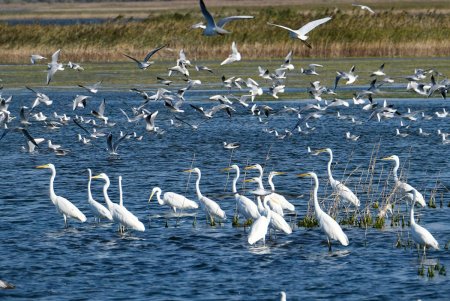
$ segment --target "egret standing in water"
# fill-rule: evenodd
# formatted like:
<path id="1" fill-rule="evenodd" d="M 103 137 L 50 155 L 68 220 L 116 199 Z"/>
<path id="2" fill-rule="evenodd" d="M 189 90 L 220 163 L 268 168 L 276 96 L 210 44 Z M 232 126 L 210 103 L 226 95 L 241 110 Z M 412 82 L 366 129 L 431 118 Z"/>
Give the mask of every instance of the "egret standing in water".
<path id="1" fill-rule="evenodd" d="M 346 235 L 343 231 L 338 223 L 330 216 L 321 209 L 318 202 L 318 196 L 317 196 L 319 184 L 317 176 L 314 172 L 309 172 L 298 175 L 300 177 L 310 177 L 314 179 L 314 188 L 313 192 L 314 208 L 317 219 L 321 228 L 327 236 L 328 244 L 330 252 L 331 250 L 331 240 L 337 240 L 344 246 L 346 246 L 350 243 Z"/>
<path id="2" fill-rule="evenodd" d="M 380 160 L 389 161 L 394 161 L 395 165 L 393 171 L 394 178 L 395 184 L 394 191 L 397 191 L 402 197 L 406 197 L 408 200 L 412 202 L 414 198 L 413 194 L 408 191 L 416 190 L 417 192 L 415 202 L 418 202 L 422 207 L 426 207 L 426 203 L 422 194 L 415 189 L 415 188 L 408 184 L 399 180 L 398 175 L 398 169 L 400 165 L 399 158 L 397 155 L 390 155 L 392 156 L 385 157 Z"/>
<path id="3" fill-rule="evenodd" d="M 226 215 L 225 213 L 216 202 L 207 197 L 203 196 L 200 190 L 200 186 L 201 172 L 199 168 L 195 168 L 187 170 L 184 172 L 193 172 L 197 173 L 196 187 L 196 191 L 198 199 L 204 206 L 207 213 L 210 219 L 211 224 L 214 224 L 214 219 L 215 217 L 221 219 L 226 219 Z"/>
<path id="4" fill-rule="evenodd" d="M 82 222 L 86 222 L 86 216 L 73 204 L 70 201 L 63 197 L 56 195 L 54 189 L 54 180 L 56 176 L 56 170 L 54 164 L 48 164 L 44 165 L 40 165 L 35 168 L 42 169 L 51 169 L 52 173 L 50 180 L 49 192 L 51 201 L 55 206 L 58 212 L 63 215 L 64 219 L 65 227 L 67 227 L 68 223 L 67 219 L 70 218 L 76 219 Z"/>
<path id="5" fill-rule="evenodd" d="M 193 201 L 188 199 L 182 195 L 172 192 L 165 192 L 162 198 L 161 199 L 162 190 L 158 187 L 154 187 L 151 194 L 148 202 L 150 202 L 154 195 L 156 194 L 158 203 L 161 205 L 167 205 L 171 207 L 174 213 L 175 211 L 176 213 L 177 209 L 195 209 L 199 208 L 197 203 Z"/>
<path id="6" fill-rule="evenodd" d="M 122 205 L 117 204 L 112 202 L 109 197 L 107 191 L 110 185 L 110 181 L 108 176 L 104 172 L 98 175 L 91 178 L 94 179 L 103 179 L 105 182 L 103 189 L 103 193 L 105 201 L 111 214 L 113 221 L 119 223 L 119 231 L 121 232 L 123 231 L 123 227 L 133 229 L 141 232 L 145 231 L 145 227 L 143 223 L 139 221 L 139 219 Z"/>
<path id="7" fill-rule="evenodd" d="M 110 220 L 108 221 L 113 221 L 113 219 L 110 211 L 104 206 L 93 199 L 91 191 L 91 186 L 92 174 L 91 169 L 88 168 L 89 179 L 88 180 L 88 201 L 90 205 L 90 207 L 95 217 L 93 218 L 98 220 L 99 223 L 102 218 Z"/>
<path id="8" fill-rule="evenodd" d="M 425 257 L 426 248 L 427 246 L 431 247 L 436 250 L 439 250 L 439 244 L 429 231 L 423 227 L 417 224 L 414 219 L 414 203 L 416 202 L 418 194 L 417 190 L 413 189 L 407 192 L 413 194 L 413 199 L 410 211 L 410 223 L 411 235 L 413 239 L 419 246 L 419 247 L 423 246 L 423 253 Z"/>
<path id="9" fill-rule="evenodd" d="M 237 182 L 240 176 L 240 168 L 234 164 L 229 167 L 223 170 L 228 171 L 232 169 L 235 170 L 236 174 L 233 180 L 232 187 L 232 191 L 235 197 L 237 208 L 237 213 L 243 215 L 247 219 L 257 220 L 260 216 L 258 209 L 256 204 L 248 198 L 243 195 L 240 195 L 237 191 Z"/>
<path id="10" fill-rule="evenodd" d="M 326 149 L 321 149 L 314 152 L 314 155 L 317 155 L 323 152 L 327 152 L 330 156 L 327 167 L 329 181 L 331 186 L 332 186 L 334 193 L 340 197 L 342 199 L 352 203 L 353 204 L 357 207 L 361 206 L 360 205 L 360 201 L 359 200 L 353 192 L 346 186 L 339 181 L 335 180 L 332 175 L 331 169 L 331 165 L 333 160 L 333 154 L 331 149 L 329 148 L 324 148 Z"/>

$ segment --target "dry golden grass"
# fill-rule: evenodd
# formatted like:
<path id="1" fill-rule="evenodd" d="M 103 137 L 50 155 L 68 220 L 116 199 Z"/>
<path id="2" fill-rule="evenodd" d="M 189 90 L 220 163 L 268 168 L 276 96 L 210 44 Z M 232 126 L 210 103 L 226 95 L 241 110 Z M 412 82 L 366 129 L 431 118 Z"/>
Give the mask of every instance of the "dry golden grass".
<path id="1" fill-rule="evenodd" d="M 182 48 L 194 59 L 222 59 L 229 56 L 231 41 L 236 41 L 239 50 L 246 59 L 282 57 L 292 48 L 297 56 L 329 58 L 340 57 L 415 57 L 448 56 L 450 49 L 448 30 L 450 26 L 450 10 L 441 8 L 445 1 L 431 1 L 425 10 L 419 6 L 417 1 L 403 1 L 393 4 L 386 2 L 367 1 L 378 13 L 373 15 L 351 6 L 351 1 L 339 0 L 326 5 L 308 0 L 299 5 L 289 6 L 292 0 L 281 0 L 278 7 L 265 6 L 268 1 L 260 3 L 260 7 L 252 6 L 257 2 L 250 0 L 227 8 L 214 6 L 218 1 L 207 1 L 213 14 L 218 17 L 235 14 L 255 15 L 255 19 L 230 23 L 227 27 L 233 34 L 221 37 L 204 37 L 199 30 L 191 30 L 190 26 L 202 20 L 197 1 L 152 1 L 153 7 L 145 2 L 133 2 L 125 4 L 112 3 L 107 10 L 104 4 L 95 3 L 72 6 L 68 4 L 59 4 L 51 8 L 46 6 L 39 8 L 33 4 L 24 5 L 21 10 L 18 4 L 3 11 L 0 16 L 12 18 L 15 12 L 22 11 L 19 15 L 32 15 L 38 13 L 41 18 L 45 18 L 46 14 L 39 14 L 40 10 L 49 9 L 48 14 L 73 18 L 89 17 L 89 12 L 106 12 L 102 17 L 113 16 L 118 17 L 102 24 L 79 24 L 62 26 L 33 24 L 29 25 L 14 25 L 0 24 L 0 63 L 24 63 L 32 52 L 48 56 L 58 48 L 63 48 L 65 56 L 74 61 L 123 61 L 127 60 L 121 53 L 143 58 L 149 50 L 157 46 L 165 44 L 172 49 L 172 53 L 167 49 L 158 54 L 160 59 L 173 58 L 175 52 Z M 267 25 L 268 21 L 296 28 L 312 20 L 332 15 L 333 20 L 319 27 L 310 33 L 310 39 L 313 49 L 309 49 L 297 40 L 291 40 L 286 31 Z M 124 18 L 131 14 L 145 18 L 138 21 Z M 180 8 L 173 10 L 178 4 Z"/>

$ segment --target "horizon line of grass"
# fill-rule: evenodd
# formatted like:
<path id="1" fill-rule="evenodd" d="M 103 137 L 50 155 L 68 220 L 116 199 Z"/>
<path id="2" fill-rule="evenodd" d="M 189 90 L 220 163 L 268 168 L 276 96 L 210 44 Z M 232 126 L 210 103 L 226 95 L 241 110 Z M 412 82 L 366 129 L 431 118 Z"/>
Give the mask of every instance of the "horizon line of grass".
<path id="1" fill-rule="evenodd" d="M 232 34 L 218 37 L 204 37 L 200 30 L 193 30 L 189 27 L 202 19 L 201 13 L 183 12 L 161 12 L 139 21 L 130 21 L 119 17 L 104 23 L 96 24 L 54 25 L 28 24 L 10 25 L 0 22 L 0 63 L 25 62 L 31 53 L 39 53 L 47 55 L 62 47 L 72 60 L 82 62 L 125 61 L 124 53 L 141 58 L 153 47 L 165 44 L 177 51 L 182 48 L 193 57 L 199 59 L 224 59 L 229 55 L 231 42 L 235 40 L 242 56 L 250 59 L 285 56 L 292 49 L 297 56 L 325 58 L 346 57 L 413 57 L 448 56 L 450 52 L 450 44 L 447 30 L 450 26 L 450 14 L 444 14 L 431 10 L 425 13 L 396 12 L 384 11 L 372 16 L 359 10 L 343 11 L 336 9 L 329 9 L 303 12 L 300 8 L 275 7 L 266 7 L 261 9 L 239 8 L 227 13 L 255 15 L 255 19 L 232 22 L 226 28 Z M 289 39 L 287 31 L 266 24 L 271 22 L 297 28 L 307 22 L 330 15 L 332 20 L 311 32 L 309 41 L 313 49 L 306 48 L 301 41 Z"/>

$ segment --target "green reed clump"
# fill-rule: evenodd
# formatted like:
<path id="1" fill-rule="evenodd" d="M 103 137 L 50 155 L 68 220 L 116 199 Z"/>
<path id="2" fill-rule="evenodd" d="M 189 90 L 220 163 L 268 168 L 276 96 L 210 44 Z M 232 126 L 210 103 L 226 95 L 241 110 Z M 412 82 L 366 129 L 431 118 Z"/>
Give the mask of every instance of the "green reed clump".
<path id="1" fill-rule="evenodd" d="M 302 219 L 297 222 L 298 227 L 310 228 L 317 227 L 319 226 L 318 220 L 313 216 L 306 216 Z"/>
<path id="2" fill-rule="evenodd" d="M 385 224 L 385 217 L 377 217 L 374 222 L 373 227 L 377 229 L 383 229 Z"/>

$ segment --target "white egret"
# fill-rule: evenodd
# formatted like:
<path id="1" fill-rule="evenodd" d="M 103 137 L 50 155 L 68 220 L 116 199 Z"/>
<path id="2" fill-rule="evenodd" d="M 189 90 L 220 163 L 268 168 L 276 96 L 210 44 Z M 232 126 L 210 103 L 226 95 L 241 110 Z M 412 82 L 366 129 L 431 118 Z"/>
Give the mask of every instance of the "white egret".
<path id="1" fill-rule="evenodd" d="M 331 149 L 329 148 L 324 148 L 326 149 L 321 149 L 314 152 L 315 156 L 323 152 L 327 152 L 330 156 L 327 167 L 329 181 L 331 186 L 332 186 L 334 193 L 337 195 L 342 199 L 352 203 L 353 204 L 358 207 L 360 206 L 360 202 L 356 195 L 346 186 L 339 181 L 335 180 L 332 175 L 331 169 L 331 165 L 333 160 L 333 154 Z"/>
<path id="2" fill-rule="evenodd" d="M 389 161 L 394 161 L 395 165 L 393 171 L 394 178 L 395 184 L 394 191 L 398 192 L 401 196 L 405 197 L 410 201 L 412 202 L 414 198 L 413 194 L 408 192 L 412 190 L 413 190 L 417 191 L 416 200 L 422 207 L 426 207 L 426 203 L 424 198 L 422 194 L 416 190 L 415 188 L 408 184 L 399 180 L 398 175 L 398 169 L 400 165 L 399 158 L 396 154 L 391 156 L 385 157 L 380 160 Z"/>
<path id="3" fill-rule="evenodd" d="M 298 175 L 300 177 L 310 177 L 314 179 L 314 188 L 313 192 L 314 208 L 317 219 L 321 228 L 327 236 L 328 244 L 330 252 L 331 250 L 331 243 L 330 239 L 337 240 L 344 246 L 346 246 L 350 243 L 346 235 L 343 231 L 338 223 L 330 216 L 321 209 L 318 202 L 318 197 L 317 195 L 319 184 L 317 176 L 314 172 L 309 172 Z"/>
<path id="4" fill-rule="evenodd" d="M 268 182 L 271 188 L 272 192 L 273 193 L 267 196 L 269 203 L 270 207 L 272 202 L 280 205 L 283 210 L 287 210 L 291 212 L 295 212 L 295 208 L 293 204 L 292 204 L 283 196 L 275 192 L 275 187 L 273 181 L 273 177 L 275 176 L 284 174 L 284 172 L 280 172 L 272 171 L 269 174 L 268 178 Z"/>
<path id="5" fill-rule="evenodd" d="M 266 216 L 262 215 L 254 222 L 250 230 L 248 237 L 248 243 L 251 245 L 255 244 L 258 240 L 263 240 L 264 246 L 265 244 L 265 237 L 268 231 L 268 229 L 271 219 L 272 215 L 272 211 L 270 209 L 267 205 L 267 200 L 264 200 L 264 207 L 267 211 L 266 210 L 267 214 Z"/>
<path id="6" fill-rule="evenodd" d="M 103 189 L 103 193 L 105 201 L 111 214 L 113 221 L 119 223 L 119 230 L 122 231 L 122 227 L 133 229 L 141 232 L 145 231 L 145 227 L 143 223 L 139 221 L 139 220 L 134 214 L 129 211 L 123 206 L 112 202 L 109 197 L 107 191 L 110 185 L 110 181 L 108 176 L 104 173 L 102 173 L 91 178 L 93 179 L 103 179 L 105 182 Z"/>
<path id="7" fill-rule="evenodd" d="M 232 191 L 235 197 L 236 202 L 237 206 L 237 210 L 238 214 L 242 214 L 246 219 L 250 219 L 257 220 L 260 216 L 258 209 L 256 204 L 248 198 L 243 195 L 240 195 L 237 191 L 237 182 L 239 178 L 240 174 L 240 168 L 234 164 L 229 167 L 223 170 L 228 171 L 232 169 L 235 170 L 236 174 L 233 180 L 232 187 Z"/>
<path id="8" fill-rule="evenodd" d="M 439 244 L 429 231 L 423 227 L 417 224 L 414 219 L 414 204 L 417 200 L 417 197 L 419 193 L 417 190 L 413 189 L 407 192 L 413 194 L 413 199 L 410 211 L 410 223 L 411 235 L 413 239 L 419 246 L 423 246 L 424 254 L 425 255 L 426 248 L 427 246 L 431 247 L 436 250 L 439 250 Z"/>
<path id="9" fill-rule="evenodd" d="M 86 216 L 73 204 L 70 201 L 63 197 L 56 195 L 54 189 L 54 180 L 56 176 L 56 170 L 54 165 L 50 163 L 51 164 L 40 165 L 35 168 L 42 169 L 51 169 L 52 173 L 50 180 L 49 192 L 51 201 L 55 206 L 58 212 L 63 215 L 64 219 L 65 226 L 67 227 L 68 224 L 67 219 L 70 218 L 76 219 L 82 222 L 86 222 Z"/>
<path id="10" fill-rule="evenodd" d="M 250 192 L 257 195 L 257 206 L 260 214 L 267 216 L 269 210 L 265 207 L 267 206 L 269 201 L 268 197 L 272 195 L 272 192 L 264 189 L 261 178 L 257 177 L 246 180 L 246 182 L 254 182 L 258 183 L 259 188 L 256 190 Z M 282 231 L 286 234 L 292 234 L 292 229 L 289 225 L 284 219 L 282 214 L 280 214 L 273 210 L 271 210 L 271 215 L 270 224 L 273 229 Z M 265 201 L 260 201 L 262 197 Z"/>
<path id="11" fill-rule="evenodd" d="M 90 207 L 95 217 L 99 222 L 103 218 L 113 221 L 113 219 L 110 211 L 104 206 L 93 199 L 91 191 L 91 185 L 92 173 L 91 169 L 88 168 L 89 179 L 88 180 L 88 201 L 90 205 Z"/>
<path id="12" fill-rule="evenodd" d="M 280 301 L 286 301 L 286 293 L 283 291 L 281 291 L 280 294 Z"/>
<path id="13" fill-rule="evenodd" d="M 305 35 L 307 34 L 311 31 L 318 26 L 331 20 L 331 17 L 328 17 L 324 18 L 312 21 L 306 24 L 297 30 L 292 29 L 288 27 L 271 23 L 266 24 L 276 26 L 289 31 L 289 33 L 290 37 L 295 39 L 296 38 L 301 40 L 308 48 L 312 48 L 310 44 L 305 41 L 309 38 Z"/>
<path id="14" fill-rule="evenodd" d="M 154 187 L 150 196 L 149 201 L 150 202 L 154 194 L 156 194 L 158 203 L 161 205 L 167 205 L 172 208 L 172 209 L 175 213 L 178 209 L 197 209 L 199 205 L 195 202 L 186 198 L 185 196 L 172 192 L 165 192 L 162 199 L 161 196 L 162 190 L 158 187 Z"/>
<path id="15" fill-rule="evenodd" d="M 203 204 L 211 222 L 213 222 L 215 217 L 222 219 L 226 219 L 226 215 L 225 213 L 216 202 L 207 197 L 203 196 L 200 190 L 200 186 L 201 172 L 199 168 L 194 168 L 192 169 L 187 170 L 184 172 L 193 172 L 197 173 L 196 188 L 197 197 L 199 201 Z"/>
<path id="16" fill-rule="evenodd" d="M 283 209 L 280 203 L 277 202 L 277 198 L 276 195 L 273 199 L 275 200 L 272 200 L 272 196 L 271 198 L 269 193 L 266 197 L 267 197 L 269 201 L 269 205 L 273 211 L 277 213 L 282 216 L 284 216 Z M 256 181 L 259 185 L 259 189 L 262 190 L 264 189 L 262 182 L 263 174 L 263 169 L 261 165 L 259 164 L 256 164 L 245 167 L 245 170 L 255 169 L 259 171 L 259 177 L 260 181 Z"/>

